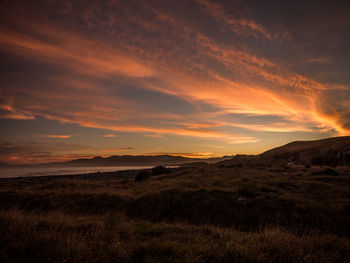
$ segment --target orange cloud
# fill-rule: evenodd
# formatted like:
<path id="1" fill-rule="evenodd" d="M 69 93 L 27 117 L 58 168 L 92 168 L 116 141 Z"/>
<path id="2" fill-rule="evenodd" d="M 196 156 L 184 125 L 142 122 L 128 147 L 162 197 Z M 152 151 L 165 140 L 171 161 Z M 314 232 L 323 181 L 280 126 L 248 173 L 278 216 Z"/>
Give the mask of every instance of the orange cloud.
<path id="1" fill-rule="evenodd" d="M 113 134 L 106 134 L 104 135 L 103 136 L 103 137 L 108 138 L 114 138 L 117 136 Z"/>
<path id="2" fill-rule="evenodd" d="M 111 154 L 109 153 L 115 153 L 113 154 L 121 152 L 129 151 L 133 149 L 133 147 L 118 147 L 120 148 L 104 149 L 100 149 L 97 151 L 105 154 L 107 153 Z"/>
<path id="3" fill-rule="evenodd" d="M 32 21 L 28 23 L 25 19 L 17 17 L 16 22 L 25 27 L 29 27 L 37 34 L 50 39 L 50 41 L 44 41 L 35 39 L 28 35 L 22 34 L 0 27 L 0 42 L 3 50 L 31 57 L 36 56 L 36 59 L 49 60 L 55 63 L 61 63 L 79 72 L 85 71 L 85 73 L 102 75 L 106 74 L 115 73 L 135 77 L 152 76 L 152 70 L 148 67 L 144 65 L 116 50 L 105 45 L 100 45 L 96 42 L 85 39 L 58 28 L 54 28 L 39 24 Z M 70 62 L 66 63 L 67 58 Z"/>
<path id="4" fill-rule="evenodd" d="M 63 135 L 47 134 L 38 135 L 41 137 L 44 138 L 61 139 L 67 139 L 72 137 L 74 135 Z"/>
<path id="5" fill-rule="evenodd" d="M 25 111 L 21 112 L 15 109 L 12 105 L 12 103 L 8 104 L 9 103 L 3 104 L 0 103 L 0 109 L 4 110 L 4 113 L 0 113 L 0 118 L 6 119 L 10 119 L 25 120 L 34 119 L 34 116 L 33 116 L 29 113 Z M 0 94 L 0 99 L 2 99 L 1 92 Z"/>

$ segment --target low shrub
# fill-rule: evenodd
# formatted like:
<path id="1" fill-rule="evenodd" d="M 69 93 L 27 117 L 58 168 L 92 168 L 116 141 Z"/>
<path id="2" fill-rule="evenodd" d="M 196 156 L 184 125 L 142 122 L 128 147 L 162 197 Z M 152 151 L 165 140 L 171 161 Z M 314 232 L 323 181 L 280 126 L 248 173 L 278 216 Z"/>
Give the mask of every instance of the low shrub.
<path id="1" fill-rule="evenodd" d="M 136 181 L 134 182 L 139 182 L 143 181 L 147 179 L 151 176 L 150 172 L 146 170 L 142 170 L 144 171 L 141 171 L 136 175 L 134 179 Z"/>
<path id="2" fill-rule="evenodd" d="M 152 168 L 151 172 L 151 176 L 155 176 L 163 174 L 168 173 L 171 171 L 170 169 L 160 165 L 161 166 L 157 166 L 153 168 Z"/>

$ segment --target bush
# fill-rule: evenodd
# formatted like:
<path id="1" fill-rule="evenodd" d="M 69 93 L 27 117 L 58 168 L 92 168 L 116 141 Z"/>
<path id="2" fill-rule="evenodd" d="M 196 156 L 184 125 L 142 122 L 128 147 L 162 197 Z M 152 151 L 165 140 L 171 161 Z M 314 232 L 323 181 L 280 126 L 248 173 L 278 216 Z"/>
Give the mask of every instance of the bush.
<path id="1" fill-rule="evenodd" d="M 150 171 L 144 170 L 142 171 L 141 171 L 136 175 L 134 180 L 136 181 L 134 182 L 139 182 L 143 181 L 147 179 L 151 176 L 149 172 Z"/>
<path id="2" fill-rule="evenodd" d="M 161 166 L 157 166 L 153 168 L 152 167 L 151 176 L 155 176 L 167 173 L 171 172 L 170 171 L 170 169 L 160 165 Z"/>

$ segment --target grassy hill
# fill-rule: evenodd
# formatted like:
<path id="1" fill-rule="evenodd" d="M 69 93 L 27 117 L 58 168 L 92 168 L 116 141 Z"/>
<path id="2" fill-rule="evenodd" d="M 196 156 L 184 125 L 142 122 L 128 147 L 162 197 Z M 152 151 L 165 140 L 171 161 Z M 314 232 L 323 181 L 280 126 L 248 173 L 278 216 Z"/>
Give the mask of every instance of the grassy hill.
<path id="1" fill-rule="evenodd" d="M 333 166 L 350 165 L 350 136 L 345 136 L 343 137 L 337 137 L 311 141 L 296 141 L 267 151 L 258 155 L 235 155 L 232 159 L 219 162 L 216 164 L 224 166 L 240 166 L 244 165 L 253 166 L 274 166 L 278 165 L 283 167 L 289 162 L 300 165 L 320 165 Z"/>
<path id="2" fill-rule="evenodd" d="M 199 167 L 184 167 L 173 169 L 157 169 L 141 171 L 126 171 L 70 176 L 5 179 L 0 179 L 0 262 L 325 262 L 349 262 L 350 242 L 350 171 L 348 166 L 335 167 L 321 166 L 297 166 L 291 169 L 286 169 L 278 164 L 260 165 L 256 162 L 249 163 L 257 156 L 237 156 L 242 161 L 241 165 L 216 164 Z M 308 150 L 297 144 L 283 146 L 291 152 Z M 134 181 L 140 174 L 146 175 L 143 180 Z"/>
<path id="3" fill-rule="evenodd" d="M 329 165 L 350 165 L 350 136 L 346 136 L 344 137 L 336 137 L 313 141 L 297 141 L 287 144 L 283 146 L 272 149 L 261 154 L 260 157 L 264 159 L 283 160 L 290 159 L 296 163 L 303 164 L 310 163 L 308 164 Z"/>

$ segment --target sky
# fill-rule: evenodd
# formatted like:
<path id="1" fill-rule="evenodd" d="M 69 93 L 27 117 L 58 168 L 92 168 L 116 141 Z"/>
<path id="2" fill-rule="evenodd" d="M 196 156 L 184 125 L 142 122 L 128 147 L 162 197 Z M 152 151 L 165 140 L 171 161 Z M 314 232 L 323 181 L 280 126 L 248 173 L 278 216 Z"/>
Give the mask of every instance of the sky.
<path id="1" fill-rule="evenodd" d="M 167 154 L 201 158 L 240 154 L 257 154 L 274 147 L 296 140 L 311 140 L 350 134 L 350 1 L 292 1 L 156 0 L 108 0 L 104 1 L 72 0 L 42 0 L 32 1 L 2 0 L 0 7 L 0 162 L 21 163 L 35 163 L 114 155 L 146 155 Z"/>

